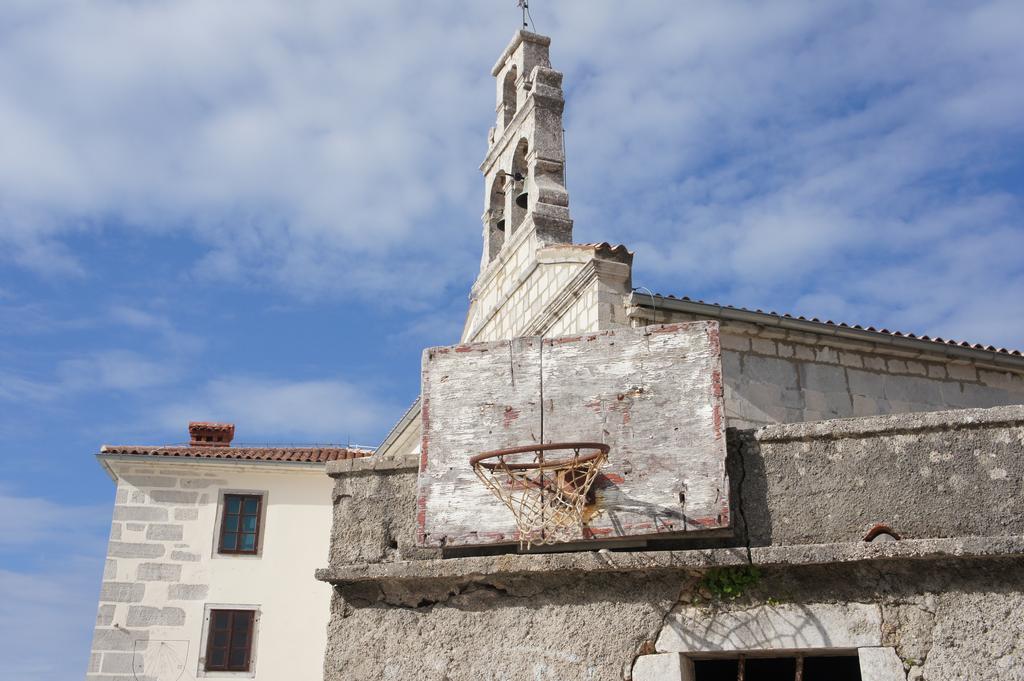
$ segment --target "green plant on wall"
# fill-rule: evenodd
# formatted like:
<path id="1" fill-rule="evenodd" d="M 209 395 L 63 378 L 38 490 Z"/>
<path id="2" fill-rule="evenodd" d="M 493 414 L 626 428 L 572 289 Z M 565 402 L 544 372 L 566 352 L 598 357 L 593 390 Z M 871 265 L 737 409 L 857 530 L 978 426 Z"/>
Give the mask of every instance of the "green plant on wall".
<path id="1" fill-rule="evenodd" d="M 760 571 L 754 566 L 739 566 L 724 568 L 714 568 L 707 571 L 701 581 L 701 586 L 708 591 L 718 600 L 732 600 L 738 598 L 749 588 L 755 585 L 760 580 Z"/>

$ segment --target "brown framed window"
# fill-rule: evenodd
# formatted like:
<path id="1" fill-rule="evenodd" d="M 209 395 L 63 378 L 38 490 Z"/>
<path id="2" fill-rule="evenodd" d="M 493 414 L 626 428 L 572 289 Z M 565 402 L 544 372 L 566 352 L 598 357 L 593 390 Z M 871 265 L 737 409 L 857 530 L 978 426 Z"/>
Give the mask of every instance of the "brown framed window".
<path id="1" fill-rule="evenodd" d="M 211 609 L 208 630 L 205 660 L 205 671 L 249 671 L 251 666 L 253 637 L 255 622 L 255 610 L 245 610 Z"/>
<path id="2" fill-rule="evenodd" d="M 257 554 L 259 550 L 259 541 L 263 499 L 262 495 L 250 494 L 225 494 L 218 547 L 219 553 L 226 554 Z"/>

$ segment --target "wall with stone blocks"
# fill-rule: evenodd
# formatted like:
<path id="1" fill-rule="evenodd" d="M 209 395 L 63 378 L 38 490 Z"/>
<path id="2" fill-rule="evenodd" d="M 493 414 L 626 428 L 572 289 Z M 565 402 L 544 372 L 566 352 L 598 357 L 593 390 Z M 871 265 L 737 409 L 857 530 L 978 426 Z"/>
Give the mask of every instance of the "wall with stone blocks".
<path id="1" fill-rule="evenodd" d="M 744 428 L 768 424 L 951 409 L 993 406 L 1024 403 L 1024 373 L 981 363 L 943 357 L 940 345 L 934 354 L 857 341 L 726 320 L 721 320 L 721 338 L 727 419 L 730 426 Z M 698 318 L 692 314 L 661 315 L 672 321 L 690 321 Z"/>
<path id="2" fill-rule="evenodd" d="M 205 605 L 259 605 L 255 679 L 319 679 L 328 615 L 329 588 L 314 581 L 311 574 L 324 561 L 324 539 L 330 531 L 330 483 L 319 466 L 301 470 L 217 463 L 201 464 L 171 461 L 109 462 L 119 478 L 87 680 L 161 680 L 177 664 L 183 664 L 182 679 L 199 676 Z M 215 542 L 220 494 L 224 491 L 265 491 L 267 503 L 261 557 L 217 555 Z"/>
<path id="3" fill-rule="evenodd" d="M 499 310 L 479 327 L 472 340 L 479 341 L 511 338 L 525 334 L 528 326 L 536 316 L 557 294 L 561 292 L 582 266 L 578 263 L 559 263 L 539 266 L 528 270 L 522 277 L 500 286 L 509 290 Z"/>

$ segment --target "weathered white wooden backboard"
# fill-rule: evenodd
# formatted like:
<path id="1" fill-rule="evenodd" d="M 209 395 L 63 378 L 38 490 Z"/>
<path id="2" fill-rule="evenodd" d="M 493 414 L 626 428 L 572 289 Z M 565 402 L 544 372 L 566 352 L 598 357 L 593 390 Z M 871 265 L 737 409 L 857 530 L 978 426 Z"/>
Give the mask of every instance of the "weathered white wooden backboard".
<path id="1" fill-rule="evenodd" d="M 518 536 L 512 513 L 477 479 L 469 463 L 470 456 L 486 451 L 542 442 L 590 441 L 610 444 L 609 460 L 596 484 L 596 505 L 600 511 L 578 537 L 582 541 L 725 529 L 730 525 L 718 322 L 706 321 L 632 329 L 626 328 L 558 338 L 533 337 L 426 349 L 422 360 L 422 453 L 418 484 L 418 541 L 425 546 L 458 546 L 517 542 Z"/>

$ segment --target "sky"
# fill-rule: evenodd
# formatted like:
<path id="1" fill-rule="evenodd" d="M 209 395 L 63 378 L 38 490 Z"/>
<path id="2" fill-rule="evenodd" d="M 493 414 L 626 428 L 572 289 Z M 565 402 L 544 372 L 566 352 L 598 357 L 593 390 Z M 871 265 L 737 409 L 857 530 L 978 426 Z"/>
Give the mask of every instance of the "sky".
<path id="1" fill-rule="evenodd" d="M 10 678 L 67 679 L 84 674 L 115 487 L 93 458 L 102 443 L 181 443 L 189 420 L 234 421 L 237 442 L 377 444 L 416 396 L 421 349 L 458 340 L 480 254 L 484 185 L 478 169 L 496 113 L 491 67 L 519 24 L 514 0 L 401 1 L 7 0 L 0 5 L 0 514 L 0 654 Z M 625 243 L 635 252 L 634 285 L 663 293 L 1017 348 L 1024 347 L 1024 42 L 1024 5 L 1016 0 L 981 2 L 730 2 L 533 0 L 535 29 L 552 37 L 552 65 L 565 73 L 567 177 L 576 241 Z"/>

